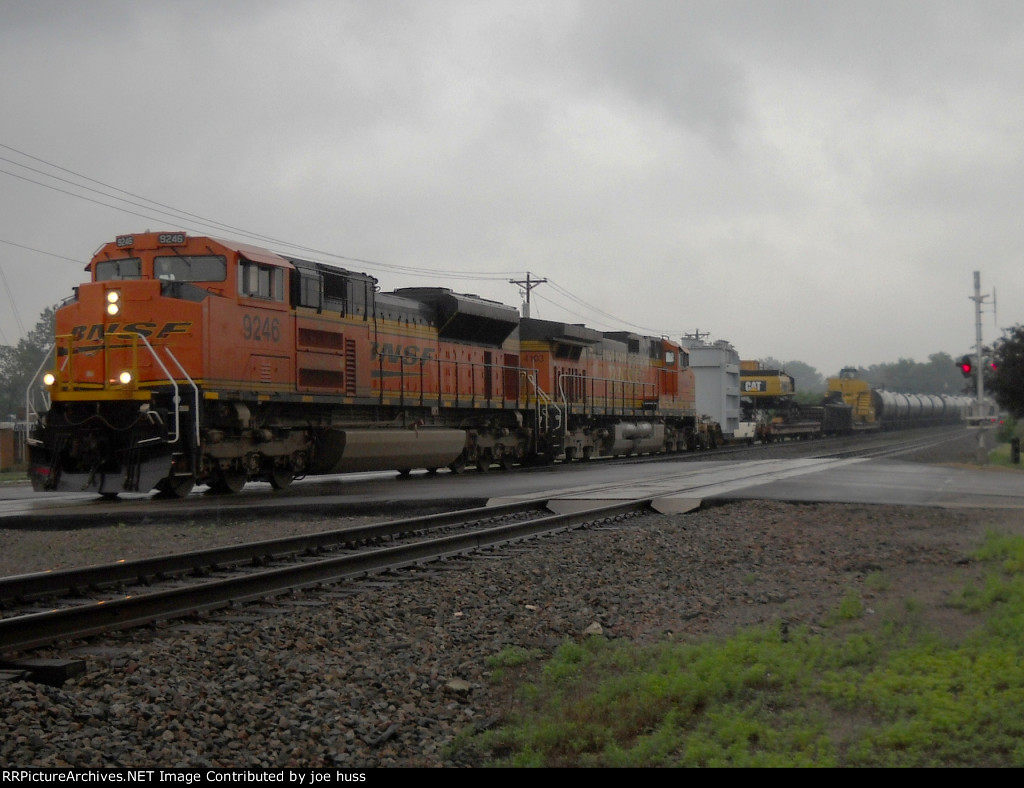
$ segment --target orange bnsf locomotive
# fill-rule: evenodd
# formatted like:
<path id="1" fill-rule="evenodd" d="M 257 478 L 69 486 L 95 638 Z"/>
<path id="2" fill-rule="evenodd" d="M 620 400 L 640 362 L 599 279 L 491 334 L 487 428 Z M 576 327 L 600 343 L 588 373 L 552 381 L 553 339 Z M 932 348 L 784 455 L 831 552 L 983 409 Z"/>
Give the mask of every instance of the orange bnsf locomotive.
<path id="1" fill-rule="evenodd" d="M 687 449 L 698 441 L 693 374 L 682 346 L 666 339 L 521 317 L 513 307 L 434 286 L 379 293 L 375 277 L 234 242 L 173 232 L 120 236 L 100 249 L 86 268 L 91 275 L 57 311 L 54 364 L 44 378 L 47 405 L 40 408 L 30 441 L 30 474 L 35 490 L 95 491 L 104 495 L 155 490 L 182 497 L 200 483 L 222 492 L 238 491 L 248 480 L 264 480 L 281 489 L 300 476 L 357 471 L 479 467 Z"/>

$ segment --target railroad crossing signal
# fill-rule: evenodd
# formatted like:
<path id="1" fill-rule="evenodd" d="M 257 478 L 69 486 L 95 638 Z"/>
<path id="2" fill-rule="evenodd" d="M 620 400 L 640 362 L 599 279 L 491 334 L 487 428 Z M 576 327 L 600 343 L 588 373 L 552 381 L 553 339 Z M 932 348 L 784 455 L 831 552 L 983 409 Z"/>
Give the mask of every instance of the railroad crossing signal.
<path id="1" fill-rule="evenodd" d="M 958 364 L 962 374 L 966 378 L 971 376 L 973 367 L 972 362 L 969 356 L 965 355 Z"/>

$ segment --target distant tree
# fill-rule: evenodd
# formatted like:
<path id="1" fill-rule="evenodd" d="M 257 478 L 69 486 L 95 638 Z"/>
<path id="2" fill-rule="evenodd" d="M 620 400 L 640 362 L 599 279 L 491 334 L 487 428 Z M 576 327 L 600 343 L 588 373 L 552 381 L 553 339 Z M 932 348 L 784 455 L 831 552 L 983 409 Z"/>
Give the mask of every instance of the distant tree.
<path id="1" fill-rule="evenodd" d="M 973 382 L 963 378 L 953 357 L 946 353 L 940 352 L 930 355 L 927 363 L 918 363 L 911 359 L 901 359 L 893 363 L 874 364 L 869 367 L 855 367 L 858 377 L 867 381 L 872 387 L 907 394 L 957 395 L 973 393 Z M 827 380 L 814 367 L 799 361 L 782 362 L 772 357 L 766 357 L 758 360 L 763 369 L 782 370 L 793 376 L 798 400 L 809 404 L 827 389 Z"/>
<path id="2" fill-rule="evenodd" d="M 11 416 L 18 418 L 24 417 L 27 388 L 31 380 L 45 360 L 47 352 L 53 341 L 55 308 L 49 307 L 40 314 L 38 322 L 29 334 L 20 340 L 16 346 L 0 346 L 0 420 L 6 420 Z"/>
<path id="3" fill-rule="evenodd" d="M 914 393 L 942 394 L 955 395 L 961 393 L 964 383 L 962 376 L 952 356 L 946 353 L 936 353 L 929 356 L 929 363 L 922 366 L 920 373 L 920 382 L 921 390 Z"/>
<path id="4" fill-rule="evenodd" d="M 826 382 L 822 375 L 811 365 L 798 361 L 787 361 L 782 368 L 793 377 L 796 391 L 817 395 L 824 393 L 826 386 Z"/>
<path id="5" fill-rule="evenodd" d="M 874 387 L 896 392 L 915 394 L 956 395 L 965 392 L 964 381 L 952 357 L 945 353 L 935 353 L 930 356 L 927 364 L 915 362 L 911 359 L 901 359 L 897 362 L 872 365 L 867 368 L 858 368 L 859 376 L 866 380 Z"/>
<path id="6" fill-rule="evenodd" d="M 816 404 L 825 390 L 826 386 L 825 381 L 821 375 L 813 366 L 799 361 L 782 362 L 772 357 L 758 359 L 761 369 L 770 370 L 777 370 L 785 372 L 793 377 L 797 401 L 807 404 Z"/>
<path id="7" fill-rule="evenodd" d="M 1012 328 L 1003 330 L 1003 335 L 994 345 L 992 355 L 995 368 L 986 371 L 985 385 L 998 404 L 1017 419 L 1024 417 L 1024 326 L 1018 324 Z"/>

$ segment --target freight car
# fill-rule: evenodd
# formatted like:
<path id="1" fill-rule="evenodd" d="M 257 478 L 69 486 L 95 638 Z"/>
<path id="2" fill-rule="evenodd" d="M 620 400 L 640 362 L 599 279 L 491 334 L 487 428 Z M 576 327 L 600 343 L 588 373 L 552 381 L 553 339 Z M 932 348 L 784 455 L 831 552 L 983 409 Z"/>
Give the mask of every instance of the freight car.
<path id="1" fill-rule="evenodd" d="M 373 276 L 244 244 L 175 232 L 123 235 L 101 247 L 86 268 L 90 276 L 57 311 L 53 367 L 44 375 L 44 403 L 29 400 L 36 421 L 30 441 L 29 475 L 36 490 L 90 490 L 105 495 L 152 490 L 182 497 L 200 483 L 222 492 L 235 492 L 250 480 L 264 480 L 281 489 L 298 476 L 355 471 L 506 467 L 512 464 L 695 448 L 700 444 L 692 375 L 684 348 L 668 339 L 519 317 L 514 307 L 436 286 L 381 292 Z"/>
<path id="2" fill-rule="evenodd" d="M 795 399 L 796 388 L 794 378 L 784 371 L 765 368 L 757 361 L 742 361 L 741 366 L 741 400 L 743 416 L 736 437 L 747 442 L 770 442 L 788 439 L 802 439 L 883 429 L 890 430 L 961 423 L 965 422 L 973 404 L 973 398 L 961 396 L 904 394 L 871 387 L 868 382 L 860 378 L 854 368 L 844 368 L 838 376 L 829 379 L 827 392 L 820 405 L 799 404 Z"/>
<path id="3" fill-rule="evenodd" d="M 783 370 L 767 369 L 758 361 L 742 361 L 740 366 L 741 399 L 742 417 L 736 437 L 749 443 L 758 442 L 766 443 L 789 439 L 807 439 L 821 436 L 823 429 L 823 408 L 803 406 L 795 400 L 796 388 L 794 378 Z"/>
<path id="4" fill-rule="evenodd" d="M 868 382 L 860 378 L 855 368 L 843 368 L 837 377 L 829 378 L 825 404 L 844 404 L 850 407 L 846 421 L 835 424 L 833 431 L 842 432 L 883 429 L 888 430 L 961 423 L 965 422 L 974 404 L 974 398 L 965 396 L 914 394 L 904 394 L 871 387 Z"/>

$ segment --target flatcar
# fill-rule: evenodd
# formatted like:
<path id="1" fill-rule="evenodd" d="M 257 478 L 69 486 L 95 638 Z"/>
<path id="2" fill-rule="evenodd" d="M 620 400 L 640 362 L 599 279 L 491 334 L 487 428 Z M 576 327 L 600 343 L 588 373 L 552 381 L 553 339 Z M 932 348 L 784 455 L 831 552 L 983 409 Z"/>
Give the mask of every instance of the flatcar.
<path id="1" fill-rule="evenodd" d="M 758 361 L 741 361 L 740 370 L 742 416 L 736 437 L 749 443 L 758 442 L 766 443 L 789 439 L 803 439 L 819 437 L 823 430 L 823 412 L 821 407 L 802 406 L 795 400 L 796 388 L 794 377 L 782 370 L 768 369 Z"/>
<path id="2" fill-rule="evenodd" d="M 693 376 L 684 347 L 668 339 L 519 317 L 516 308 L 439 286 L 381 292 L 374 276 L 245 244 L 179 232 L 148 232 L 121 236 L 101 247 L 87 266 L 88 277 L 56 311 L 53 364 L 43 377 L 43 402 L 30 395 L 34 424 L 29 443 L 29 475 L 36 491 L 94 491 L 104 495 L 157 490 L 172 496 L 186 496 L 198 483 L 220 492 L 236 492 L 248 481 L 262 480 L 282 489 L 299 476 L 369 470 L 463 469 L 646 452 L 677 451 L 699 446 Z"/>

